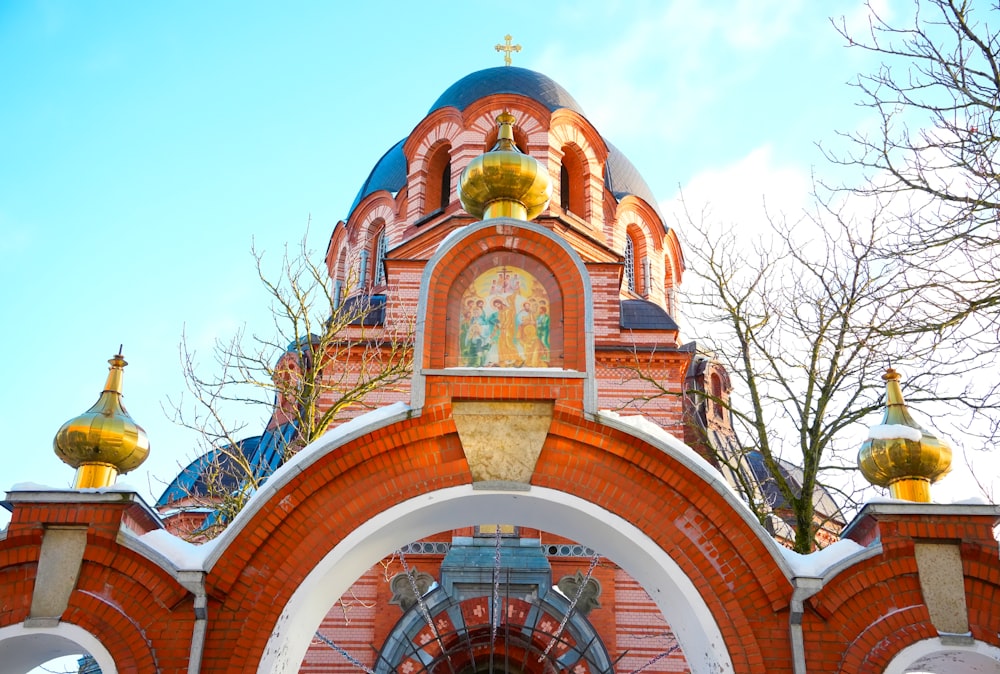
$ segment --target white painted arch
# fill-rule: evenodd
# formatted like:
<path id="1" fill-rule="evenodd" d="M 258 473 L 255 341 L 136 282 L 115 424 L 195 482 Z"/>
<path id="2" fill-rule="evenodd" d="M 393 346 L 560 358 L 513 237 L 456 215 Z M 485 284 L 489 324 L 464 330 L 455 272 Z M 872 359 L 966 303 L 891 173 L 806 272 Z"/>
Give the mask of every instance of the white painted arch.
<path id="1" fill-rule="evenodd" d="M 85 652 L 94 657 L 104 674 L 117 674 L 118 670 L 110 653 L 96 637 L 85 629 L 72 624 L 62 622 L 52 627 L 25 627 L 23 623 L 0 628 L 0 670 L 7 672 L 26 672 L 57 657 L 77 655 Z"/>
<path id="2" fill-rule="evenodd" d="M 895 656 L 886 668 L 883 674 L 1000 674 L 1000 648 L 963 636 L 948 636 L 923 640 L 904 648 Z"/>
<path id="3" fill-rule="evenodd" d="M 695 587 L 679 566 L 642 531 L 613 513 L 573 495 L 546 488 L 531 487 L 529 491 L 482 490 L 466 485 L 429 492 L 397 505 L 368 520 L 339 543 L 310 572 L 290 598 L 274 626 L 257 670 L 258 674 L 296 673 L 317 628 L 332 605 L 373 564 L 403 545 L 442 531 L 491 522 L 515 523 L 566 536 L 612 559 L 645 588 L 673 629 L 693 674 L 723 674 L 735 671 L 717 622 Z"/>

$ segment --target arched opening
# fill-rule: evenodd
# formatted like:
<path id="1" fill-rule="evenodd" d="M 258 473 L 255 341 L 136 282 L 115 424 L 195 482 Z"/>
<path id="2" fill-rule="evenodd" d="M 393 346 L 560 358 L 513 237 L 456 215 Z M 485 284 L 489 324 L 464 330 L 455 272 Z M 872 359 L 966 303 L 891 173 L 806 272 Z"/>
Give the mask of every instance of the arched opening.
<path id="1" fill-rule="evenodd" d="M 334 282 L 334 296 L 333 301 L 335 310 L 339 308 L 345 294 L 349 292 L 347 279 L 348 275 L 347 250 L 345 246 L 339 253 Z"/>
<path id="2" fill-rule="evenodd" d="M 585 167 L 586 165 L 576 148 L 569 146 L 562 147 L 563 155 L 560 168 L 560 205 L 564 211 L 571 212 L 583 218 L 586 214 L 586 205 L 584 196 L 586 176 Z"/>
<path id="3" fill-rule="evenodd" d="M 667 311 L 673 318 L 679 322 L 679 307 L 677 303 L 677 288 L 678 284 L 675 275 L 674 261 L 668 252 L 664 257 L 664 264 L 665 268 L 664 272 L 663 283 L 665 307 Z"/>
<path id="4" fill-rule="evenodd" d="M 636 269 L 636 245 L 634 239 L 630 234 L 626 234 L 624 253 L 624 285 L 626 290 L 633 293 L 637 293 L 638 289 Z"/>
<path id="5" fill-rule="evenodd" d="M 671 558 L 638 528 L 607 511 L 576 496 L 535 486 L 529 492 L 474 489 L 470 484 L 430 492 L 388 509 L 350 533 L 314 567 L 288 601 L 276 623 L 257 672 L 279 672 L 300 664 L 324 616 L 354 582 L 380 560 L 415 540 L 430 538 L 437 532 L 467 527 L 496 519 L 497 513 L 504 513 L 504 519 L 545 531 L 555 531 L 596 551 L 613 551 L 614 561 L 640 584 L 669 624 L 686 657 L 691 673 L 734 671 L 718 625 L 694 584 Z M 469 673 L 479 671 L 480 659 L 473 657 Z M 427 626 L 427 639 L 435 639 Z"/>
<path id="6" fill-rule="evenodd" d="M 373 268 L 372 273 L 373 285 L 383 285 L 386 283 L 385 262 L 388 245 L 385 227 L 384 224 L 376 233 L 374 239 L 373 262 Z"/>
<path id="7" fill-rule="evenodd" d="M 649 293 L 650 279 L 650 265 L 645 235 L 636 225 L 631 225 L 626 229 L 623 255 L 624 261 L 623 287 L 628 292 L 647 297 Z"/>
<path id="8" fill-rule="evenodd" d="M 437 210 L 443 210 L 447 208 L 451 200 L 452 181 L 451 170 L 451 146 L 445 143 L 436 148 L 428 162 L 425 207 L 425 216 Z"/>
<path id="9" fill-rule="evenodd" d="M 909 646 L 898 653 L 884 670 L 884 674 L 980 674 L 1000 672 L 1000 648 L 969 638 L 968 644 L 946 643 L 939 637 L 918 642 Z"/>
<path id="10" fill-rule="evenodd" d="M 516 122 L 513 128 L 514 143 L 517 149 L 528 155 L 527 146 L 527 137 Z M 499 129 L 495 126 L 490 133 L 486 135 L 483 152 L 493 149 L 496 145 L 499 133 Z"/>
<path id="11" fill-rule="evenodd" d="M 81 656 L 90 655 L 104 674 L 117 674 L 118 670 L 113 659 L 107 649 L 92 634 L 77 626 L 65 622 L 53 627 L 40 627 L 26 628 L 21 624 L 0 628 L 0 661 L 4 672 L 27 673 L 58 658 L 59 665 L 65 666 L 66 661 L 70 663 Z"/>
<path id="12" fill-rule="evenodd" d="M 723 416 L 723 386 L 721 377 L 717 372 L 713 372 L 710 377 L 710 384 L 712 399 L 711 404 L 711 408 L 715 417 L 720 418 Z"/>

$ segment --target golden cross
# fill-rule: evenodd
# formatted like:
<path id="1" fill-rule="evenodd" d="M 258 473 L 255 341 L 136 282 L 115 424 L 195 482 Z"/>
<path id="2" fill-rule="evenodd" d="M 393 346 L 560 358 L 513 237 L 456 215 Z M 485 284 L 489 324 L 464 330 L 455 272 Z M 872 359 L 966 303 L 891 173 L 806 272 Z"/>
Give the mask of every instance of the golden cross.
<path id="1" fill-rule="evenodd" d="M 499 44 L 495 45 L 496 52 L 504 52 L 504 58 L 505 66 L 511 66 L 511 52 L 521 52 L 521 45 L 512 45 L 512 36 L 508 34 L 504 36 L 505 44 Z"/>

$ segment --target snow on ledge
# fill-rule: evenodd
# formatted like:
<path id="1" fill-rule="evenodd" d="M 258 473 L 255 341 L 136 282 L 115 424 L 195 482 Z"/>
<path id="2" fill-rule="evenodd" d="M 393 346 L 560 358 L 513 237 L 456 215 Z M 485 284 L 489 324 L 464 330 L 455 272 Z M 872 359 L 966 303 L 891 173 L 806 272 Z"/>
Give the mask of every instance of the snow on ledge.
<path id="1" fill-rule="evenodd" d="M 190 543 L 164 530 L 154 530 L 138 537 L 139 540 L 171 562 L 180 571 L 192 570 L 199 571 L 204 569 L 205 559 L 215 546 L 215 540 L 199 544 Z"/>
<path id="2" fill-rule="evenodd" d="M 782 555 L 788 563 L 796 577 L 803 577 L 822 578 L 829 569 L 845 559 L 866 549 L 855 541 L 847 539 L 842 539 L 820 550 L 804 555 L 791 550 L 783 546 L 779 548 Z"/>
<path id="3" fill-rule="evenodd" d="M 24 491 L 28 492 L 37 491 L 63 491 L 68 489 L 66 488 L 59 488 L 32 482 L 20 482 L 12 485 L 8 491 L 13 492 Z"/>
<path id="4" fill-rule="evenodd" d="M 67 492 L 89 494 L 120 493 L 139 493 L 139 489 L 133 485 L 126 482 L 116 483 L 108 486 L 97 488 L 88 488 L 56 487 L 33 482 L 20 482 L 12 485 L 8 491 L 13 492 Z"/>
<path id="5" fill-rule="evenodd" d="M 902 439 L 916 441 L 920 441 L 923 435 L 921 430 L 913 427 L 900 424 L 880 424 L 869 427 L 868 440 L 879 440 Z"/>

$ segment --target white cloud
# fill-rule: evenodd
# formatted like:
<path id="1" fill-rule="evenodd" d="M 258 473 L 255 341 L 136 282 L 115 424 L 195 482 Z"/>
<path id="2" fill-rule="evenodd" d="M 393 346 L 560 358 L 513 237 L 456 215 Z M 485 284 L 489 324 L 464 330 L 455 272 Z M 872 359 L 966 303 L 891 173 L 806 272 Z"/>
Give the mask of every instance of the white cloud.
<path id="1" fill-rule="evenodd" d="M 731 96 L 736 84 L 759 72 L 761 54 L 770 50 L 795 30 L 804 6 L 799 1 L 757 0 L 736 0 L 708 5 L 677 0 L 665 5 L 640 4 L 638 8 L 611 11 L 599 17 L 607 22 L 605 35 L 614 36 L 612 40 L 600 42 L 584 52 L 577 43 L 557 44 L 547 49 L 536 63 L 537 70 L 551 74 L 580 100 L 592 122 L 608 137 L 626 137 L 640 131 L 646 137 L 676 138 L 694 129 L 707 108 L 719 108 L 726 97 Z"/>
<path id="2" fill-rule="evenodd" d="M 849 35 L 854 36 L 859 40 L 871 35 L 871 24 L 876 22 L 878 17 L 883 21 L 891 21 L 893 16 L 889 0 L 869 0 L 869 2 L 860 3 L 853 11 L 847 13 L 836 19 L 837 25 L 843 25 Z"/>
<path id="3" fill-rule="evenodd" d="M 690 213 L 708 212 L 713 222 L 763 227 L 767 213 L 797 218 L 809 202 L 811 183 L 809 172 L 801 167 L 789 164 L 781 165 L 776 161 L 771 145 L 762 145 L 731 164 L 703 171 L 694 176 L 674 197 L 661 203 L 661 208 L 670 222 L 683 216 L 681 198 Z"/>

